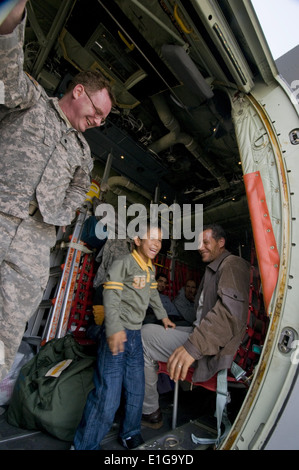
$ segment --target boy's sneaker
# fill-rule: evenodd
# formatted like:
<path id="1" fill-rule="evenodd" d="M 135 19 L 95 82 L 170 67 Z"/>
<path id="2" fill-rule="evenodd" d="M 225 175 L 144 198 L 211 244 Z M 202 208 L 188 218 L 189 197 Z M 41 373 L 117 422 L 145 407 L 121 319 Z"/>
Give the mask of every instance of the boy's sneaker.
<path id="1" fill-rule="evenodd" d="M 141 435 L 142 434 L 137 434 L 130 437 L 126 439 L 123 439 L 119 437 L 119 443 L 124 447 L 127 449 L 133 449 L 144 443 L 144 441 Z"/>

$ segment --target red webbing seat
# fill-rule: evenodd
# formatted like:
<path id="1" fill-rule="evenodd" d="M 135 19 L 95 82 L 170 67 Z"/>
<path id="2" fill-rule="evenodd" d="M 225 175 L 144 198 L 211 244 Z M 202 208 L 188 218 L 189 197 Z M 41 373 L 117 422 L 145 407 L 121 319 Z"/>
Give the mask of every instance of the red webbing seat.
<path id="1" fill-rule="evenodd" d="M 193 386 L 200 386 L 208 390 L 215 392 L 217 391 L 217 373 L 212 377 L 208 380 L 204 382 L 193 382 L 193 378 L 194 368 L 190 367 L 188 370 L 185 380 L 191 384 L 191 390 Z M 178 403 L 178 399 L 179 381 L 175 382 L 174 397 L 173 407 L 172 424 L 172 429 L 176 428 L 177 417 Z M 169 376 L 169 373 L 167 369 L 167 363 L 158 361 L 158 374 L 163 373 Z M 241 380 L 237 380 L 233 377 L 228 374 L 227 377 L 227 381 L 231 383 L 237 383 L 246 385 L 246 383 Z"/>

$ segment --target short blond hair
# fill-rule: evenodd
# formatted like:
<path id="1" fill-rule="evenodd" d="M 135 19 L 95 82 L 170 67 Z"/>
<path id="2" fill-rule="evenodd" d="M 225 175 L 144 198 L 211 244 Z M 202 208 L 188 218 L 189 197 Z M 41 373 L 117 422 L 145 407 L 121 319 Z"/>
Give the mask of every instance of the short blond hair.
<path id="1" fill-rule="evenodd" d="M 91 93 L 96 92 L 103 89 L 106 89 L 112 102 L 112 106 L 114 106 L 116 102 L 114 94 L 109 80 L 105 78 L 103 74 L 98 71 L 83 71 L 74 76 L 67 86 L 67 92 L 73 90 L 76 85 L 81 84 Z"/>

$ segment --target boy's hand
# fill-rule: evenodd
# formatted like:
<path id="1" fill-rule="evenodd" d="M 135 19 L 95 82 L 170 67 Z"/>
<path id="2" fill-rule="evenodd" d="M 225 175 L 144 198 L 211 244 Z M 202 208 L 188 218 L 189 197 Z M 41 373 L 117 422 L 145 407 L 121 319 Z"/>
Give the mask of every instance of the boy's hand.
<path id="1" fill-rule="evenodd" d="M 116 355 L 121 352 L 124 352 L 124 344 L 127 340 L 126 334 L 124 330 L 123 330 L 114 334 L 107 338 L 108 345 L 110 350 L 113 355 Z"/>
<path id="2" fill-rule="evenodd" d="M 174 328 L 176 327 L 175 323 L 174 323 L 167 317 L 166 317 L 162 319 L 162 323 L 163 323 L 165 329 L 168 329 L 168 327 Z"/>

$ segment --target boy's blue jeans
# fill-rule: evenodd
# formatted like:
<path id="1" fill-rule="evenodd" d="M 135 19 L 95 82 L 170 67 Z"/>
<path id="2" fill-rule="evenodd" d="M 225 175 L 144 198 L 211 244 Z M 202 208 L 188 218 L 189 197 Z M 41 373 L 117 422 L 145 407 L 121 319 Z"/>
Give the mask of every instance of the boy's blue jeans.
<path id="1" fill-rule="evenodd" d="M 124 344 L 125 351 L 113 357 L 108 346 L 103 326 L 97 357 L 97 365 L 94 376 L 95 388 L 89 393 L 82 418 L 75 435 L 74 444 L 76 450 L 99 450 L 101 442 L 112 426 L 115 414 L 119 407 L 123 389 L 125 405 L 124 415 L 120 427 L 119 435 L 123 440 L 140 433 L 143 401 L 144 397 L 144 364 L 142 343 L 140 330 L 126 330 L 127 340 Z"/>

